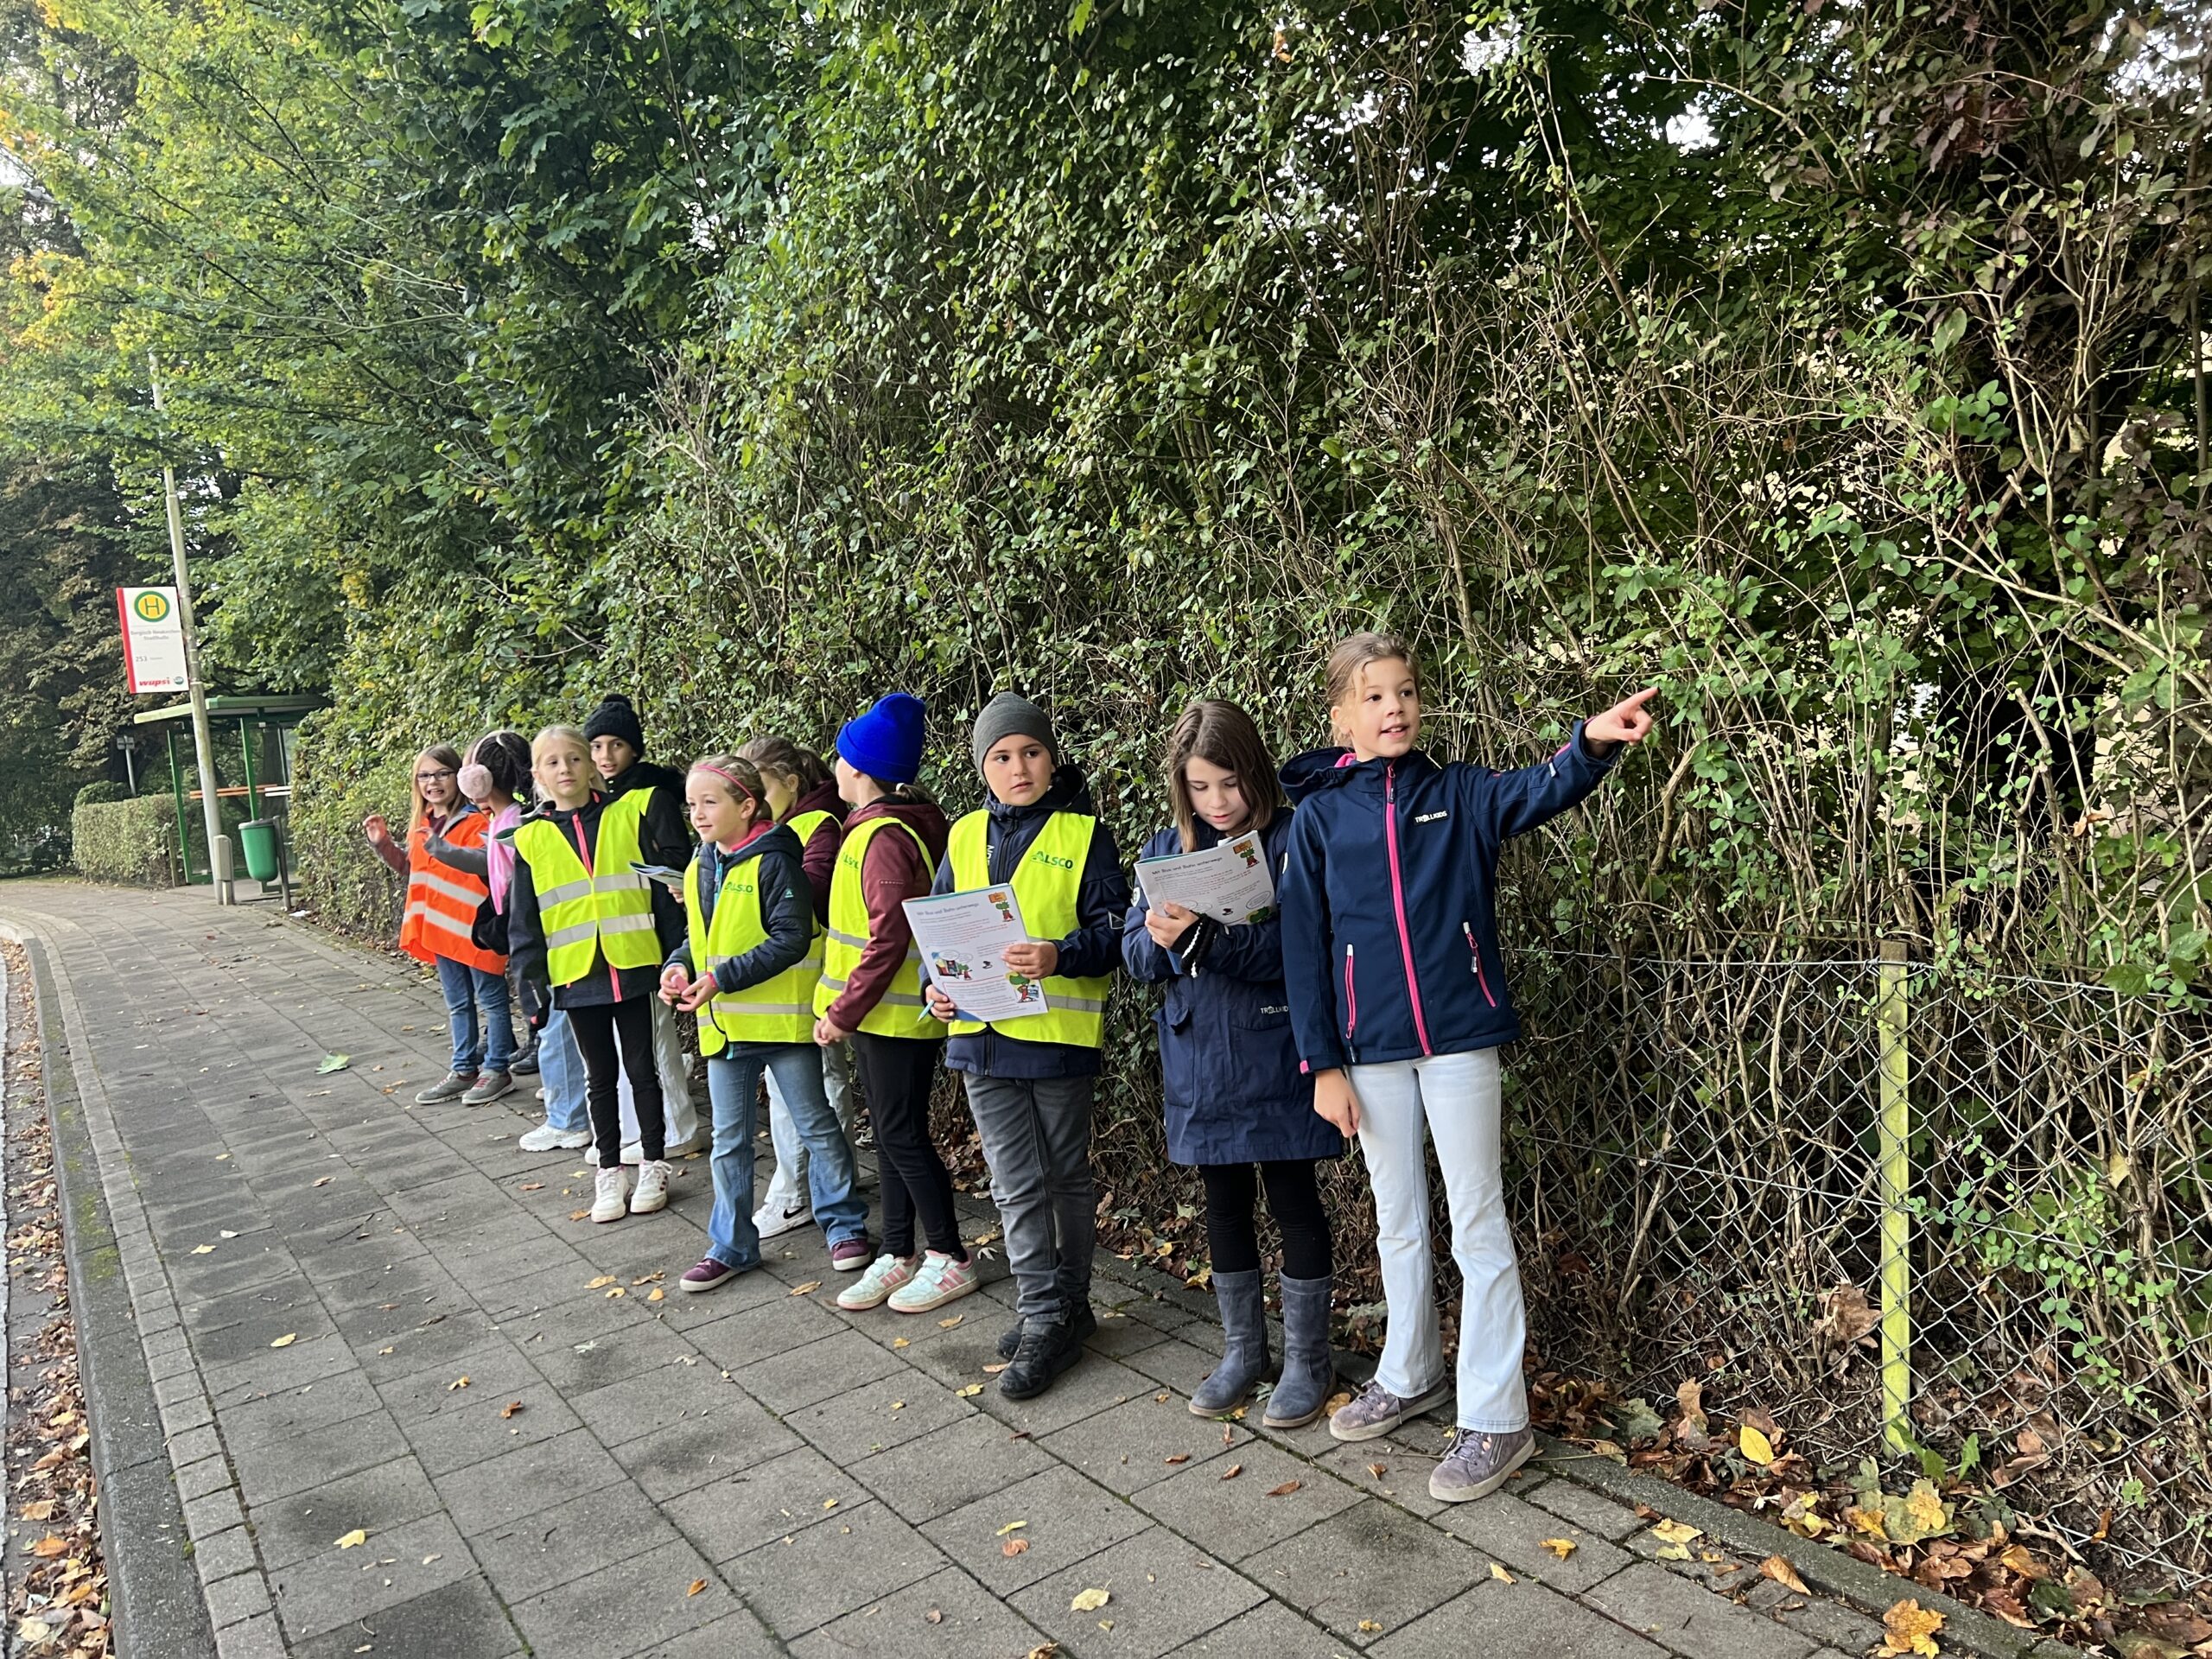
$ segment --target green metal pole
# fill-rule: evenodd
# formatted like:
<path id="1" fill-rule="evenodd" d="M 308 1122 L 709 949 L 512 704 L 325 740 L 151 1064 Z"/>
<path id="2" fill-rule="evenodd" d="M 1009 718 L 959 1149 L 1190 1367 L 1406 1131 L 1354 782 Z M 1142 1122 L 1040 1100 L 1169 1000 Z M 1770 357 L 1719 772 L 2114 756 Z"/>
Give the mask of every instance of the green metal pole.
<path id="1" fill-rule="evenodd" d="M 191 864 L 189 847 L 190 828 L 182 776 L 177 751 L 175 728 L 171 725 L 165 729 L 167 750 L 175 807 L 180 861 L 179 873 L 182 885 L 191 885 Z"/>
<path id="2" fill-rule="evenodd" d="M 245 765 L 245 777 L 246 791 L 246 817 L 252 818 L 259 817 L 252 748 L 252 741 L 248 718 L 242 715 L 238 721 Z"/>
<path id="3" fill-rule="evenodd" d="M 1909 1453 L 1914 1447 L 1909 1414 L 1912 1389 L 1910 1356 L 1910 1127 L 1908 1029 L 1908 958 L 1904 943 L 1885 940 L 1881 946 L 1877 1018 L 1880 1036 L 1879 1080 L 1879 1189 L 1882 1204 L 1880 1265 L 1880 1339 L 1885 1438 L 1892 1450 Z"/>

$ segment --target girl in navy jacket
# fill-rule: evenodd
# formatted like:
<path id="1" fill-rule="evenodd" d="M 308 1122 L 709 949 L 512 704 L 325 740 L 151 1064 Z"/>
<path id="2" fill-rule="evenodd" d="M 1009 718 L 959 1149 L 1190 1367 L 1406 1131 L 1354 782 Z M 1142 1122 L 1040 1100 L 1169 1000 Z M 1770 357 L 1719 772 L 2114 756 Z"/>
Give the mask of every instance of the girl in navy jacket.
<path id="1" fill-rule="evenodd" d="M 1311 1088 L 1300 1073 L 1283 980 L 1280 917 L 1231 926 L 1173 904 L 1151 906 L 1141 890 L 1122 929 L 1123 962 L 1135 979 L 1166 987 L 1155 1018 L 1160 1048 L 1169 1157 L 1199 1168 L 1205 1185 L 1212 1276 L 1227 1342 L 1224 1358 L 1191 1397 L 1193 1414 L 1217 1416 L 1242 1406 L 1269 1365 L 1255 1213 L 1257 1165 L 1283 1239 L 1284 1368 L 1262 1419 L 1268 1427 L 1300 1427 L 1319 1417 L 1334 1379 L 1328 1332 L 1333 1269 L 1329 1226 L 1315 1180 L 1315 1159 L 1342 1155 L 1343 1135 L 1311 1109 Z M 1234 703 L 1207 701 L 1189 707 L 1171 733 L 1165 772 L 1177 824 L 1150 837 L 1141 858 L 1208 849 L 1225 839 L 1257 830 L 1269 868 L 1281 871 L 1292 823 L 1265 746 L 1249 715 Z"/>
<path id="2" fill-rule="evenodd" d="M 1297 807 L 1281 887 L 1285 977 L 1300 1062 L 1313 1076 L 1314 1111 L 1360 1141 L 1374 1190 L 1388 1318 L 1385 1349 L 1373 1382 L 1331 1419 L 1337 1439 L 1363 1441 L 1440 1402 L 1453 1385 L 1444 1371 L 1432 1276 L 1424 1134 L 1434 1140 L 1464 1289 L 1456 1383 L 1458 1436 L 1429 1484 L 1439 1501 L 1466 1501 L 1495 1491 L 1534 1450 L 1522 1372 L 1526 1315 L 1503 1194 L 1499 1046 L 1519 1036 L 1497 944 L 1493 908 L 1496 866 L 1503 842 L 1575 806 L 1601 782 L 1618 748 L 1649 734 L 1649 689 L 1584 721 L 1548 760 L 1512 772 L 1433 760 L 1414 747 L 1421 709 L 1418 672 L 1408 645 L 1394 637 L 1364 633 L 1342 642 L 1328 664 L 1331 724 L 1349 747 L 1310 752 L 1290 761 L 1281 779 Z"/>

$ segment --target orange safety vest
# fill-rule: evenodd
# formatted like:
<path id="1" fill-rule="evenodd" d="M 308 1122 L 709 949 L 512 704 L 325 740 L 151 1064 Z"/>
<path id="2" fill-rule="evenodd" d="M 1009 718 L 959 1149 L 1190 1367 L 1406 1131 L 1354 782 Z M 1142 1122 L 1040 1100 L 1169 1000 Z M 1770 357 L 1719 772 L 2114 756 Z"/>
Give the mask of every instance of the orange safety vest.
<path id="1" fill-rule="evenodd" d="M 504 955 L 479 950 L 472 940 L 472 927 L 480 906 L 489 894 L 485 880 L 435 860 L 427 851 L 428 823 L 416 826 L 410 835 L 407 902 L 399 944 L 408 954 L 426 962 L 442 956 L 489 973 L 504 973 L 507 963 Z M 484 813 L 471 810 L 449 821 L 442 836 L 456 846 L 477 846 L 483 841 L 490 822 Z"/>

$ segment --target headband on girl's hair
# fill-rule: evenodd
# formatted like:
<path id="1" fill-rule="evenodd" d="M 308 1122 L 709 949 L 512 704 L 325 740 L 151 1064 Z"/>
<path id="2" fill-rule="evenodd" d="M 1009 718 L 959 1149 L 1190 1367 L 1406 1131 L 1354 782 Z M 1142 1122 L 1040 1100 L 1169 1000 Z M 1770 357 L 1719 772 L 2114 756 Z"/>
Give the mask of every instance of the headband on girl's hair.
<path id="1" fill-rule="evenodd" d="M 758 806 L 759 797 L 732 773 L 706 762 L 696 762 L 691 768 L 692 771 L 704 771 L 722 779 L 749 803 Z"/>

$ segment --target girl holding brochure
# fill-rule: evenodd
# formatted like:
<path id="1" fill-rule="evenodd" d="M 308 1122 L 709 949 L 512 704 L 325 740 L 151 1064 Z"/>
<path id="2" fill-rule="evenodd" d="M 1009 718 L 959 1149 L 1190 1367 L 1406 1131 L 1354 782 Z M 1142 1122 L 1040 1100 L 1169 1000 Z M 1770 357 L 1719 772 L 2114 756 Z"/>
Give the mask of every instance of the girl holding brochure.
<path id="1" fill-rule="evenodd" d="M 678 1282 L 685 1293 L 707 1293 L 760 1264 L 760 1238 L 753 1222 L 753 1106 L 764 1072 L 776 1076 L 810 1152 L 814 1208 L 828 1236 L 831 1264 L 840 1271 L 858 1271 L 871 1260 L 864 1205 L 855 1193 L 853 1160 L 823 1094 L 811 1002 L 823 966 L 822 938 L 796 833 L 774 821 L 760 775 L 751 761 L 716 754 L 695 761 L 684 783 L 690 817 L 701 841 L 683 878 L 686 938 L 669 955 L 658 984 L 664 1003 L 698 1015 L 701 1051 L 706 1059 L 713 1125 L 710 1169 L 715 1192 L 706 1255 Z"/>
<path id="2" fill-rule="evenodd" d="M 1441 1351 L 1433 1278 L 1425 1141 L 1433 1139 L 1448 1203 L 1452 1253 L 1464 1281 L 1456 1380 L 1456 1439 L 1429 1480 L 1430 1496 L 1445 1503 L 1476 1500 L 1499 1487 L 1535 1449 L 1522 1376 L 1527 1319 L 1503 1187 L 1500 1047 L 1520 1035 L 1505 985 L 1494 918 L 1495 870 L 1503 843 L 1573 808 L 1602 783 L 1622 746 L 1640 742 L 1652 729 L 1648 689 L 1581 722 L 1549 759 L 1512 772 L 1432 759 L 1415 747 L 1422 707 L 1419 671 L 1403 640 L 1368 632 L 1342 641 L 1328 662 L 1329 720 L 1341 744 L 1294 758 L 1281 777 L 1297 806 L 1282 880 L 1284 970 L 1299 1055 L 1313 1078 L 1313 1110 L 1347 1135 L 1358 1135 L 1374 1192 L 1389 1326 L 1376 1378 L 1330 1419 L 1332 1435 L 1351 1442 L 1378 1437 L 1454 1391 Z"/>
<path id="3" fill-rule="evenodd" d="M 934 891 L 941 894 L 1008 889 L 1030 938 L 1003 950 L 1005 968 L 1042 995 L 1043 1013 L 1004 1014 L 988 1022 L 961 1018 L 957 1003 L 962 981 L 932 961 L 927 997 L 931 1013 L 952 1027 L 945 1064 L 962 1075 L 988 1165 L 1018 1296 L 1019 1323 L 1001 1339 L 1001 1393 L 1015 1401 L 1038 1395 L 1076 1362 L 1097 1323 L 1088 1302 L 1097 1200 L 1089 1160 L 1091 1113 L 1110 976 L 1120 959 L 1120 929 L 1129 893 L 1112 836 L 1096 814 L 1083 772 L 1062 760 L 1048 715 L 1033 702 L 1005 692 L 983 709 L 971 734 L 971 755 L 990 792 L 988 804 L 954 824 Z"/>
<path id="4" fill-rule="evenodd" d="M 1249 715 L 1232 702 L 1202 701 L 1186 709 L 1170 734 L 1164 773 L 1176 823 L 1149 838 L 1136 865 L 1139 893 L 1122 928 L 1122 960 L 1134 978 L 1166 987 L 1157 1014 L 1170 1159 L 1201 1171 L 1212 1276 L 1227 1344 L 1223 1359 L 1191 1396 L 1191 1412 L 1214 1417 L 1242 1407 L 1270 1365 L 1255 1211 L 1260 1182 L 1282 1236 L 1283 1366 L 1262 1417 L 1269 1427 L 1301 1427 L 1319 1417 L 1335 1380 L 1329 1333 L 1333 1270 L 1331 1231 L 1316 1181 L 1315 1160 L 1343 1154 L 1344 1135 L 1312 1109 L 1312 1089 L 1300 1069 L 1283 980 L 1281 923 L 1273 911 L 1235 924 L 1145 893 L 1151 880 L 1170 886 L 1167 861 L 1224 846 L 1256 850 L 1264 870 L 1280 870 L 1293 823 L 1270 755 Z M 1244 898 L 1228 907 L 1249 914 Z"/>

